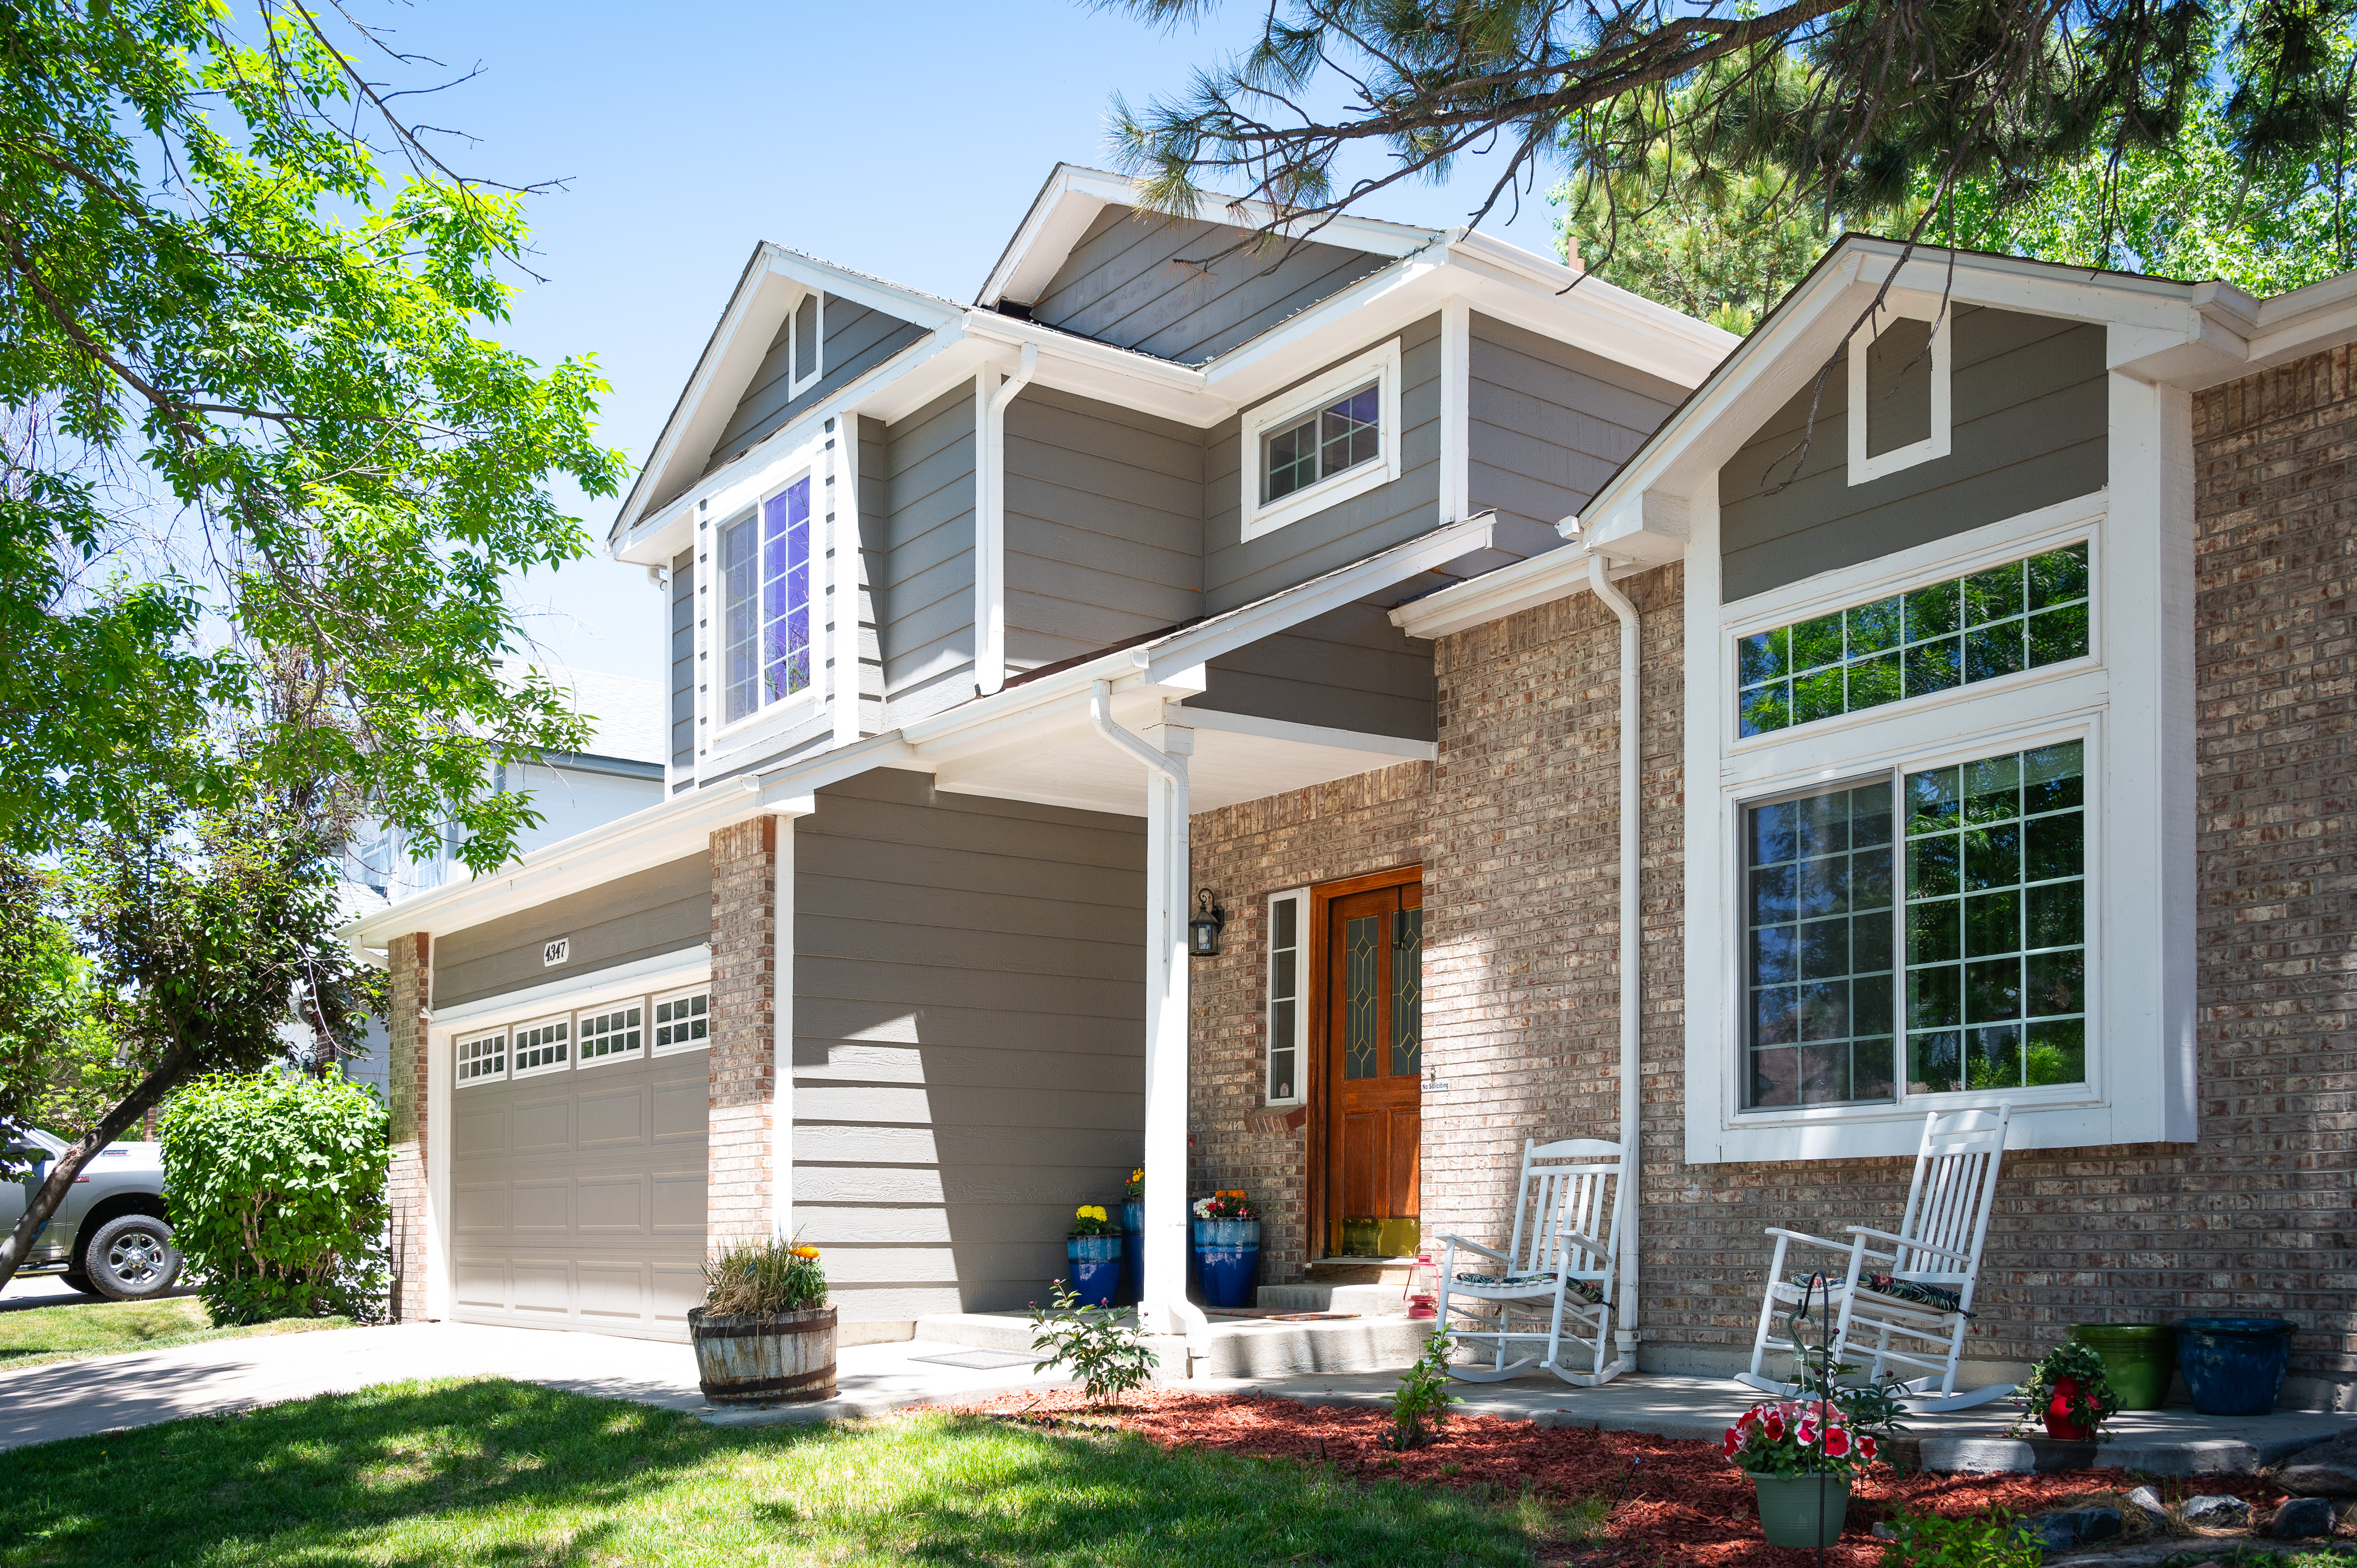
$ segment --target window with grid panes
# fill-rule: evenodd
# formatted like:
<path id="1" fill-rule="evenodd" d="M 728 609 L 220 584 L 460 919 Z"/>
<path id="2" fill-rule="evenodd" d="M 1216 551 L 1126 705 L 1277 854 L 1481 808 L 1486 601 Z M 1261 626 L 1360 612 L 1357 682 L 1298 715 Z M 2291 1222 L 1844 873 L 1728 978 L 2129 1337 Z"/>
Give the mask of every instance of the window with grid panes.
<path id="1" fill-rule="evenodd" d="M 2083 542 L 1737 639 L 1739 733 L 1749 737 L 2084 656 L 2090 649 L 2088 546 Z"/>
<path id="2" fill-rule="evenodd" d="M 1381 456 L 1379 382 L 1370 382 L 1323 408 L 1263 436 L 1262 504 L 1273 502 Z"/>
<path id="3" fill-rule="evenodd" d="M 584 1068 L 601 1062 L 638 1055 L 643 1044 L 643 1004 L 634 1001 L 628 1004 L 618 1004 L 603 1011 L 579 1014 L 577 1048 L 579 1063 Z"/>
<path id="4" fill-rule="evenodd" d="M 2083 743 L 2075 741 L 1906 775 L 1908 1082 L 1911 1093 L 2041 1087 L 2084 1082 L 2087 979 L 2084 863 L 2086 834 Z"/>
<path id="5" fill-rule="evenodd" d="M 761 504 L 755 514 L 729 526 L 722 534 L 724 723 L 733 723 L 810 686 L 813 673 L 811 586 L 811 478 L 806 475 Z"/>
<path id="6" fill-rule="evenodd" d="M 1747 1003 L 1745 1106 L 1750 1110 L 1890 1100 L 1894 1092 L 1894 1050 L 1891 785 L 1886 778 L 1745 809 L 1747 857 L 1745 972 Z"/>
<path id="7" fill-rule="evenodd" d="M 455 1042 L 456 1081 L 461 1085 L 505 1078 L 507 1074 L 507 1037 L 504 1030 L 460 1039 Z"/>
<path id="8" fill-rule="evenodd" d="M 656 998 L 652 1009 L 653 1050 L 657 1053 L 694 1048 L 709 1043 L 709 992 L 700 990 Z"/>
<path id="9" fill-rule="evenodd" d="M 1302 1068 L 1307 1022 L 1303 983 L 1306 958 L 1304 948 L 1306 896 L 1297 892 L 1274 897 L 1269 903 L 1268 1031 L 1266 1099 L 1269 1104 L 1292 1104 L 1303 1099 Z"/>
<path id="10" fill-rule="evenodd" d="M 513 1032 L 512 1051 L 512 1074 L 518 1078 L 564 1069 L 570 1064 L 570 1019 L 559 1017 L 516 1027 Z"/>

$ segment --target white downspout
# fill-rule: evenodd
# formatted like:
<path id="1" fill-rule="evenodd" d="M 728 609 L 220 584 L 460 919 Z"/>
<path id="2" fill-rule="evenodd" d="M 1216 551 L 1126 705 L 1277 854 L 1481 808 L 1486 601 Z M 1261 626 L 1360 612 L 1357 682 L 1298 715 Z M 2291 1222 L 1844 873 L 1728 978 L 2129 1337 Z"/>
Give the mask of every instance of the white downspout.
<path id="1" fill-rule="evenodd" d="M 978 694 L 988 696 L 1003 689 L 1006 676 L 1005 474 L 1005 416 L 1006 408 L 1035 377 L 1039 356 L 1038 345 L 1027 342 L 1023 347 L 1017 371 L 985 399 L 976 464 L 980 476 L 975 570 L 976 605 L 976 687 Z M 986 368 L 985 377 L 996 372 Z"/>
<path id="2" fill-rule="evenodd" d="M 1189 885 L 1189 769 L 1185 755 L 1158 748 L 1113 721 L 1108 682 L 1093 682 L 1089 710 L 1092 726 L 1113 746 L 1149 770 L 1146 1005 L 1144 1262 L 1140 1326 L 1148 1334 L 1186 1336 L 1198 1346 L 1209 1319 L 1187 1299 L 1187 1122 L 1189 1111 L 1189 981 L 1186 927 Z"/>
<path id="3" fill-rule="evenodd" d="M 1616 1341 L 1619 1356 L 1634 1368 L 1639 1318 L 1639 1188 L 1641 1165 L 1641 831 L 1640 766 L 1641 743 L 1640 615 L 1631 600 L 1609 581 L 1608 559 L 1594 553 L 1588 559 L 1590 588 L 1618 617 L 1620 629 L 1619 666 L 1619 924 L 1620 1139 L 1623 1162 L 1619 1195 L 1621 1208 Z"/>

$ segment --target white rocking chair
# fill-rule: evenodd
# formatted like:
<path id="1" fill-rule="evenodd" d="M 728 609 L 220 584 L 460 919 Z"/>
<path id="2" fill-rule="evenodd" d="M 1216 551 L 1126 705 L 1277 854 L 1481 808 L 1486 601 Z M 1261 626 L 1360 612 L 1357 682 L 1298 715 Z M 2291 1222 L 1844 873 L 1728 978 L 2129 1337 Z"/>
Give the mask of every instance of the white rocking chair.
<path id="1" fill-rule="evenodd" d="M 1926 1400 L 1920 1409 L 1937 1412 L 1972 1408 L 2010 1395 L 2014 1388 L 1999 1384 L 1956 1393 L 1954 1385 L 1972 1309 L 2007 1126 L 2009 1107 L 1928 1115 L 1906 1208 L 1897 1233 L 1849 1225 L 1852 1242 L 1841 1243 L 1779 1227 L 1767 1230 L 1776 1241 L 1760 1311 L 1750 1369 L 1736 1380 L 1773 1394 L 1789 1395 L 1800 1385 L 1766 1376 L 1762 1366 L 1770 1352 L 1791 1354 L 1797 1363 L 1808 1353 L 1797 1326 L 1787 1338 L 1773 1334 L 1774 1318 L 1801 1309 L 1836 1312 L 1830 1357 L 1837 1366 L 1860 1354 L 1871 1354 L 1870 1379 L 1880 1386 L 1891 1366 L 1931 1373 L 1892 1385 L 1897 1397 Z M 1838 1284 L 1829 1277 L 1811 1295 L 1807 1273 L 1787 1276 L 1787 1249 L 1793 1243 L 1848 1256 Z"/>
<path id="2" fill-rule="evenodd" d="M 1540 1145 L 1527 1141 L 1512 1226 L 1503 1251 L 1448 1234 L 1436 1316 L 1457 1343 L 1490 1352 L 1491 1366 L 1453 1365 L 1451 1375 L 1479 1383 L 1505 1380 L 1535 1364 L 1578 1386 L 1598 1386 L 1633 1368 L 1630 1357 L 1609 1360 L 1622 1187 L 1628 1176 L 1621 1144 L 1596 1140 L 1565 1140 Z M 1458 1273 L 1460 1249 L 1498 1266 Z M 1588 1369 L 1575 1371 L 1566 1366 L 1566 1346 L 1577 1347 Z"/>

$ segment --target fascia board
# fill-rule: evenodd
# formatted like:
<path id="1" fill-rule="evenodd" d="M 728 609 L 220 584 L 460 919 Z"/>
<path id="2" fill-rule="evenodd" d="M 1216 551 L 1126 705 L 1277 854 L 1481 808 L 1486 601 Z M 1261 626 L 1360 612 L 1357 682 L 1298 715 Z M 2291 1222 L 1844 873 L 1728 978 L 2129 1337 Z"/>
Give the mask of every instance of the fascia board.
<path id="1" fill-rule="evenodd" d="M 1435 639 L 1591 589 L 1586 547 L 1572 545 L 1534 555 L 1401 606 L 1389 612 L 1391 621 L 1410 638 Z M 1619 582 L 1653 569 L 1652 563 L 1609 568 L 1608 579 Z"/>
<path id="2" fill-rule="evenodd" d="M 1949 252 L 1920 249 L 1908 258 L 1894 286 L 1936 295 L 1945 292 L 1961 303 L 2024 311 L 2086 322 L 2169 329 L 2186 328 L 2196 285 L 2126 274 L 2098 273 L 2047 263 L 1974 252 L 1955 252 L 1952 274 Z M 1889 241 L 1852 239 L 1849 242 L 1860 258 L 1859 279 L 1878 285 L 1899 265 L 1901 249 Z"/>
<path id="3" fill-rule="evenodd" d="M 651 497 L 676 456 L 689 415 L 713 381 L 718 362 L 737 336 L 758 295 L 759 282 L 766 273 L 765 257 L 771 248 L 766 242 L 757 244 L 688 378 L 622 502 L 608 539 L 624 534 L 651 502 Z"/>
<path id="4" fill-rule="evenodd" d="M 1213 424 L 1232 411 L 1232 405 L 1209 392 L 1204 373 L 1199 369 L 1142 354 L 978 308 L 968 313 L 964 330 L 974 339 L 1004 347 L 1013 356 L 1028 346 L 1039 350 L 1036 381 L 1200 427 Z"/>
<path id="5" fill-rule="evenodd" d="M 922 291 L 882 280 L 796 252 L 771 246 L 768 270 L 795 283 L 848 299 L 881 313 L 914 322 L 919 326 L 937 328 L 962 318 L 966 307 Z"/>
<path id="6" fill-rule="evenodd" d="M 1488 310 L 1544 335 L 1584 345 L 1594 341 L 1598 351 L 1685 387 L 1696 385 L 1742 342 L 1738 336 L 1635 294 L 1477 231 L 1453 235 L 1448 251 L 1450 264 L 1501 286 L 1488 292 L 1496 302 Z"/>
<path id="7" fill-rule="evenodd" d="M 1437 257 L 1410 259 L 1375 272 L 1202 366 L 1207 389 L 1234 408 L 1256 403 L 1386 334 L 1437 311 L 1447 293 L 1439 285 L 1444 270 Z"/>

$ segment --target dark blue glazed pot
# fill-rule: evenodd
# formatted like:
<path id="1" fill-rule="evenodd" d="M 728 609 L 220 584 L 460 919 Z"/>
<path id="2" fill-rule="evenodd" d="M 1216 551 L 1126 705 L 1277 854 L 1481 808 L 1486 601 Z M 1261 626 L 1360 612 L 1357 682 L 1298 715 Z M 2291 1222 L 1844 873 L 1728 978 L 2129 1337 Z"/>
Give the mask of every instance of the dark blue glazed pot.
<path id="1" fill-rule="evenodd" d="M 2264 1415 L 2272 1412 L 2287 1369 L 2290 1339 L 2297 1326 L 2285 1320 L 2262 1317 L 2222 1317 L 2180 1320 L 2175 1324 L 2178 1366 L 2197 1412 L 2223 1416 Z"/>
<path id="2" fill-rule="evenodd" d="M 1123 1270 L 1124 1239 L 1118 1235 L 1067 1238 L 1068 1265 L 1071 1286 L 1084 1305 L 1111 1306 L 1118 1291 Z"/>
<path id="3" fill-rule="evenodd" d="M 1142 1299 L 1144 1251 L 1143 1242 L 1144 1204 L 1140 1201 L 1125 1201 L 1121 1206 L 1121 1222 L 1124 1234 L 1123 1264 L 1124 1297 L 1128 1302 L 1134 1304 Z"/>
<path id="4" fill-rule="evenodd" d="M 1199 1268 L 1203 1304 L 1212 1307 L 1234 1307 L 1251 1305 L 1256 1284 L 1259 1257 L 1260 1224 L 1257 1220 L 1195 1221 L 1196 1244 L 1194 1250 Z"/>

